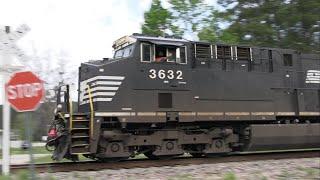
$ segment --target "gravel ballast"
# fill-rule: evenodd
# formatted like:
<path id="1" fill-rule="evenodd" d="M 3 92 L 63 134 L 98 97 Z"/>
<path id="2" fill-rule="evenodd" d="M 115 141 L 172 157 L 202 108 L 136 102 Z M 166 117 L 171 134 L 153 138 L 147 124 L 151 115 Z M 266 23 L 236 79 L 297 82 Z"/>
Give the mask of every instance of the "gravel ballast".
<path id="1" fill-rule="evenodd" d="M 177 166 L 171 167 L 167 166 L 161 167 L 139 168 L 114 170 L 90 171 L 85 172 L 77 171 L 73 172 L 47 173 L 40 174 L 41 179 L 53 178 L 56 179 L 93 179 L 97 180 L 114 179 L 124 180 L 145 179 L 149 180 L 154 179 L 164 180 L 165 179 L 209 179 L 207 180 L 224 179 L 230 180 L 235 179 L 261 180 L 270 179 L 320 179 L 320 157 L 318 158 L 286 159 L 278 160 L 272 160 L 248 162 L 233 162 L 227 163 L 207 164 L 183 166 Z"/>

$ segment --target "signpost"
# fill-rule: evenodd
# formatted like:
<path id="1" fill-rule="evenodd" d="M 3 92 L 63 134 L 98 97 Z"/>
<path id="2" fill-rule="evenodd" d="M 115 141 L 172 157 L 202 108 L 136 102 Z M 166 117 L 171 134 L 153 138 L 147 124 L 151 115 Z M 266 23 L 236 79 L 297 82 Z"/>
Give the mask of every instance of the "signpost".
<path id="1" fill-rule="evenodd" d="M 5 86 L 5 90 L 8 101 L 15 110 L 19 112 L 23 112 L 32 111 L 36 110 L 40 102 L 45 94 L 43 83 L 37 76 L 30 71 L 22 72 L 15 73 Z M 32 140 L 31 121 L 30 123 L 31 118 L 29 113 L 27 114 L 26 123 L 27 134 L 28 140 L 31 165 L 30 167 L 32 172 L 32 179 L 34 179 L 34 168 L 32 150 Z"/>
<path id="2" fill-rule="evenodd" d="M 9 75 L 13 72 L 21 69 L 21 67 L 12 65 L 12 57 L 15 56 L 20 58 L 24 58 L 24 53 L 16 46 L 16 42 L 21 38 L 31 29 L 26 25 L 20 25 L 15 31 L 11 31 L 9 26 L 5 26 L 4 30 L 0 29 L 0 72 L 3 76 L 3 83 L 7 82 Z M 7 94 L 4 89 L 5 89 L 5 85 L 3 85 L 3 124 L 3 139 L 2 154 L 3 158 L 2 165 L 2 175 L 9 175 L 10 169 L 10 107 L 7 101 Z"/>

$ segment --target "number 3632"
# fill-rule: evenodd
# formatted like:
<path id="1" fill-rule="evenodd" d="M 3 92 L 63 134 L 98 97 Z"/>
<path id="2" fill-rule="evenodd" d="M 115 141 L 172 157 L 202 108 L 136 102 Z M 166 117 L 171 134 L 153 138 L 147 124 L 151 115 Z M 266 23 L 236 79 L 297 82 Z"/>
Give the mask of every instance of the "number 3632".
<path id="1" fill-rule="evenodd" d="M 183 74 L 181 70 L 173 71 L 175 70 L 165 70 L 161 69 L 157 71 L 158 70 L 152 69 L 150 69 L 149 72 L 149 78 L 154 79 L 158 78 L 161 79 L 167 79 L 165 78 L 172 79 L 176 79 L 180 80 L 183 79 Z"/>

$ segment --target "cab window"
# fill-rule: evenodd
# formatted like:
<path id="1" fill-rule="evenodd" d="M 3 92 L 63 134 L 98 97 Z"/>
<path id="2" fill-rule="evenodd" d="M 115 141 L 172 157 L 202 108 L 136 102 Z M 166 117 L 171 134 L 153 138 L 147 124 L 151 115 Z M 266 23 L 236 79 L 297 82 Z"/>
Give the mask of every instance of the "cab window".
<path id="1" fill-rule="evenodd" d="M 114 54 L 114 58 L 116 59 L 117 58 L 123 58 L 127 57 L 131 55 L 133 49 L 133 45 L 131 45 L 133 44 L 129 45 L 120 49 L 116 50 Z"/>
<path id="2" fill-rule="evenodd" d="M 170 62 L 175 62 L 176 60 L 176 48 L 172 47 L 168 48 L 167 49 L 167 57 L 168 57 L 167 61 Z"/>
<path id="3" fill-rule="evenodd" d="M 167 62 L 172 63 L 186 64 L 187 63 L 186 56 L 186 51 L 184 46 L 181 47 L 168 45 L 154 45 L 155 54 L 154 61 L 154 62 L 159 63 L 163 63 Z"/>
<path id="4" fill-rule="evenodd" d="M 141 45 L 141 61 L 144 62 L 151 62 L 153 57 L 152 56 L 152 48 L 151 44 L 143 43 Z"/>
<path id="5" fill-rule="evenodd" d="M 141 43 L 141 62 L 165 63 L 174 63 L 185 64 L 187 63 L 186 48 L 185 46 L 164 45 L 163 45 L 147 43 Z"/>

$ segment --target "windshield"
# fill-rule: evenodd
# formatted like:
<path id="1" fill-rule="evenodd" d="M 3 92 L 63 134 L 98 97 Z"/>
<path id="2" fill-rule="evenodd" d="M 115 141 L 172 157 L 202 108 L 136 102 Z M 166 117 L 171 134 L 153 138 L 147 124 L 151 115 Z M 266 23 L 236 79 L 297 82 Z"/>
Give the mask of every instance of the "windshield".
<path id="1" fill-rule="evenodd" d="M 133 44 L 132 44 L 130 45 L 129 45 L 123 48 L 116 50 L 114 54 L 114 59 L 119 58 L 124 58 L 130 56 L 133 50 Z"/>

